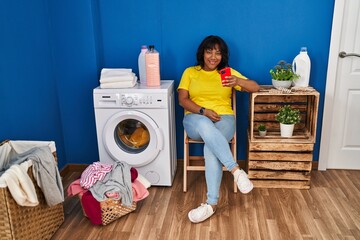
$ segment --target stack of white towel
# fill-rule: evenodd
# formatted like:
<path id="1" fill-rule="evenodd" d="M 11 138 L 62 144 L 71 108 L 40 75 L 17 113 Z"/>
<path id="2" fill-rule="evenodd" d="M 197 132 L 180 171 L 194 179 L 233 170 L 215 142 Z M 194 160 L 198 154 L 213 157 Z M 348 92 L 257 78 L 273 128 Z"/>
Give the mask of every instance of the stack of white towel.
<path id="1" fill-rule="evenodd" d="M 137 76 L 132 71 L 132 69 L 120 68 L 105 68 L 101 70 L 100 83 L 100 88 L 130 88 L 135 86 L 137 82 Z"/>

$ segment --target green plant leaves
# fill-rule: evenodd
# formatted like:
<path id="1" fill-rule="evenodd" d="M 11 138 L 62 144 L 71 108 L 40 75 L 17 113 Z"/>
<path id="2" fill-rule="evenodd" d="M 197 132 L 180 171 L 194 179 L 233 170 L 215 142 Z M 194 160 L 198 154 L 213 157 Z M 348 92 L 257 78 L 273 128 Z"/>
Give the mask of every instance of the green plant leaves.
<path id="1" fill-rule="evenodd" d="M 274 68 L 270 70 L 270 73 L 272 77 L 272 79 L 277 80 L 288 81 L 292 81 L 298 79 L 300 76 L 292 71 L 292 65 L 283 60 L 280 60 L 276 66 Z"/>
<path id="2" fill-rule="evenodd" d="M 300 112 L 298 109 L 293 109 L 290 105 L 286 105 L 282 107 L 281 107 L 278 114 L 275 115 L 275 119 L 281 123 L 286 124 L 295 124 L 299 123 L 301 119 Z"/>
<path id="3" fill-rule="evenodd" d="M 266 126 L 263 124 L 261 124 L 258 126 L 258 130 L 261 131 L 265 131 L 266 130 Z"/>

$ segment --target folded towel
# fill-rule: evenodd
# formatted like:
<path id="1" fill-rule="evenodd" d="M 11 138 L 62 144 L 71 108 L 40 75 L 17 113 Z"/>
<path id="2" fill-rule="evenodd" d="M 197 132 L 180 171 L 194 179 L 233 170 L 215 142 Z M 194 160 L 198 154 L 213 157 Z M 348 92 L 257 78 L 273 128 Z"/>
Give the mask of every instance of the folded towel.
<path id="1" fill-rule="evenodd" d="M 131 81 L 119 82 L 103 83 L 100 84 L 100 88 L 130 88 L 135 86 L 137 82 L 137 77 L 133 77 L 135 78 Z"/>
<path id="2" fill-rule="evenodd" d="M 115 72 L 120 73 L 132 73 L 132 69 L 130 68 L 103 68 L 101 72 L 101 74 L 105 73 L 104 74 Z"/>
<path id="3" fill-rule="evenodd" d="M 134 79 L 134 77 L 136 77 L 134 73 L 130 74 L 122 75 L 107 77 L 101 77 L 100 79 L 100 83 L 107 83 L 120 82 L 124 82 L 133 81 Z"/>
<path id="4" fill-rule="evenodd" d="M 113 69 L 105 68 L 101 70 L 100 83 L 112 82 L 116 82 L 132 80 L 135 75 L 132 71 L 132 69 L 116 68 Z"/>

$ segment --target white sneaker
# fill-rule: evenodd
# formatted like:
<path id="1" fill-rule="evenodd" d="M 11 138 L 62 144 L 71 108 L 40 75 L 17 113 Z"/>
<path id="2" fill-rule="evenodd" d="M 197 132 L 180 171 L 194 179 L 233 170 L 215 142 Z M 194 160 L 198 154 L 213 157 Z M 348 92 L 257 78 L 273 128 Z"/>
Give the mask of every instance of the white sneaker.
<path id="1" fill-rule="evenodd" d="M 253 188 L 253 184 L 252 183 L 249 179 L 246 173 L 242 170 L 235 170 L 240 172 L 234 173 L 234 180 L 237 184 L 238 188 L 239 189 L 241 193 L 246 194 L 250 192 Z"/>
<path id="2" fill-rule="evenodd" d="M 203 221 L 207 219 L 214 214 L 214 211 L 212 207 L 206 203 L 202 203 L 198 208 L 194 209 L 191 210 L 188 214 L 188 216 L 191 222 L 196 223 L 202 222 Z"/>

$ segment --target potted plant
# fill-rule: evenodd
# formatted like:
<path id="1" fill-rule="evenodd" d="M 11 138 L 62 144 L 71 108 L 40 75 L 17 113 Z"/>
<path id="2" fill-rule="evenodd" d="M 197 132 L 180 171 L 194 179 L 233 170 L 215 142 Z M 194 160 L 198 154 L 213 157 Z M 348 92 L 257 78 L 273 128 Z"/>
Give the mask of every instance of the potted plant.
<path id="1" fill-rule="evenodd" d="M 266 131 L 267 133 L 266 126 L 263 124 L 261 124 L 258 126 L 259 136 L 263 137 L 266 136 Z"/>
<path id="2" fill-rule="evenodd" d="M 294 109 L 289 105 L 284 105 L 284 106 L 280 108 L 278 113 L 275 115 L 275 119 L 280 122 L 280 128 L 281 136 L 284 137 L 291 137 L 293 133 L 294 125 L 300 122 L 301 118 L 299 109 Z"/>
<path id="3" fill-rule="evenodd" d="M 292 85 L 292 81 L 293 81 L 299 78 L 300 76 L 294 72 L 293 73 L 292 65 L 283 60 L 282 60 L 277 63 L 279 64 L 269 71 L 272 77 L 272 83 L 275 88 L 279 88 L 280 87 L 284 88 L 288 88 Z"/>

